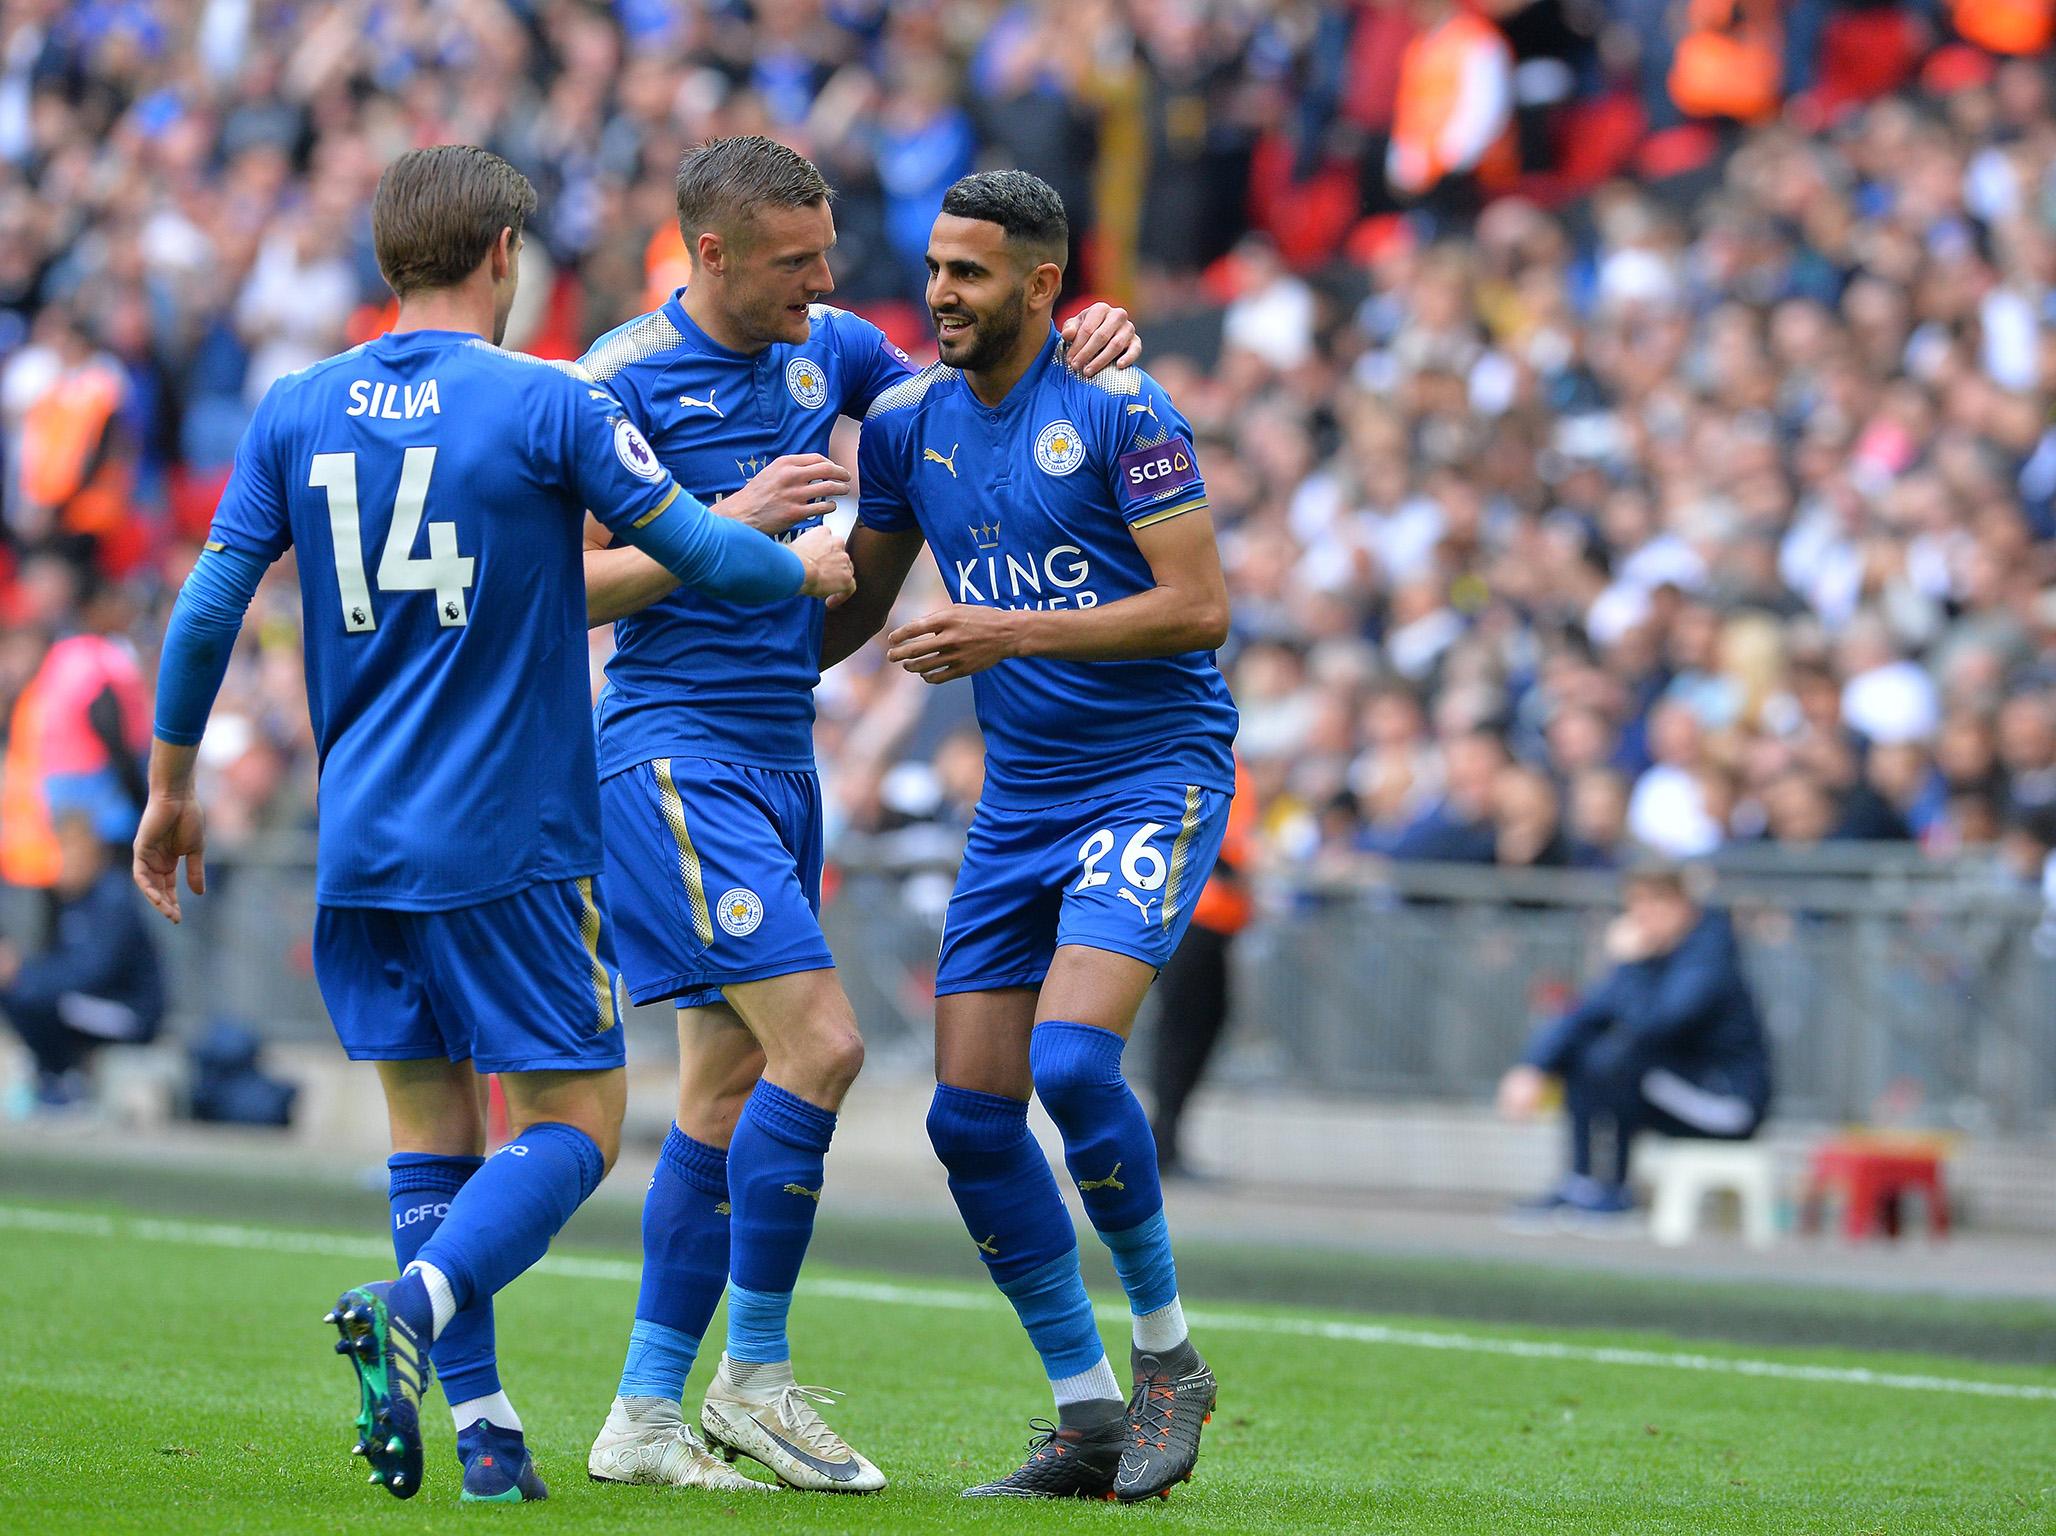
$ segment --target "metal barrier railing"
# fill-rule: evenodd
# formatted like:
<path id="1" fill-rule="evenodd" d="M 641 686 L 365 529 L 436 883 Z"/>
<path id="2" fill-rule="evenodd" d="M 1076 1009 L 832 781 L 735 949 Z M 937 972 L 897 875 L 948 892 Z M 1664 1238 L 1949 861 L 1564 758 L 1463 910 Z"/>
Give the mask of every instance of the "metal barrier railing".
<path id="1" fill-rule="evenodd" d="M 2056 1133 L 2056 923 L 2032 896 L 1994 886 L 1976 865 L 1908 864 L 1898 849 L 1870 861 L 1846 847 L 1816 862 L 1755 853 L 1721 873 L 1708 899 L 1733 909 L 1776 1053 L 1780 1114 L 1817 1121 L 1869 1119 L 1882 1102 L 1911 1120 L 2006 1135 Z M 1619 893 L 1609 874 L 1366 862 L 1342 875 L 1261 881 L 1260 915 L 1236 945 L 1236 1008 L 1221 1069 L 1228 1081 L 1390 1097 L 1475 1101 L 1486 1097 L 1530 1029 L 1601 968 L 1599 937 Z M 188 904 L 183 927 L 157 929 L 180 1027 L 228 1013 L 277 1038 L 321 1039 L 329 1033 L 310 961 L 314 912 L 311 842 L 285 837 L 209 854 L 210 894 Z M 843 840 L 823 923 L 869 1043 L 873 1070 L 928 1065 L 933 964 L 958 843 L 928 828 L 909 834 Z M 38 906 L 26 892 L 0 892 L 0 926 L 20 935 Z M 650 1045 L 671 1031 L 666 1008 L 635 1010 L 626 1027 Z"/>

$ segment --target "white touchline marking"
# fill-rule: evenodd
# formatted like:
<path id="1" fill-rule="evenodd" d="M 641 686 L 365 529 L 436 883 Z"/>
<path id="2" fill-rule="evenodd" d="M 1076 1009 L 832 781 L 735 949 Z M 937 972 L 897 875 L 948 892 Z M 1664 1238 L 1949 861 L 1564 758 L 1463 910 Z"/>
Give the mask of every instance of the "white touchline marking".
<path id="1" fill-rule="evenodd" d="M 1736 1357 L 1417 1330 L 1376 1324 L 1287 1318 L 1201 1308 L 1187 1313 L 1193 1327 L 1526 1359 L 1665 1369 L 1811 1383 L 1885 1388 L 2056 1403 L 2056 1387 Z M 120 1239 L 378 1261 L 392 1258 L 389 1244 L 372 1239 L 233 1224 L 111 1216 L 0 1205 L 0 1227 L 109 1240 Z M 803 1279 L 798 1288 L 806 1294 L 842 1300 L 967 1311 L 1007 1311 L 1000 1298 L 971 1291 L 880 1282 Z M 568 1278 L 638 1283 L 641 1266 L 631 1261 L 555 1254 L 533 1266 L 536 1272 Z M 1101 1322 L 1126 1322 L 1130 1315 L 1125 1305 L 1102 1303 L 1093 1308 Z"/>

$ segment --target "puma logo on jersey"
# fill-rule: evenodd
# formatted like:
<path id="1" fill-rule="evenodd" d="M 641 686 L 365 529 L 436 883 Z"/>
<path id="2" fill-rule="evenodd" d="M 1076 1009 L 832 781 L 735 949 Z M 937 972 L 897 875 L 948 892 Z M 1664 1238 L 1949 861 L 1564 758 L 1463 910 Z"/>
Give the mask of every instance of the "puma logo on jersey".
<path id="1" fill-rule="evenodd" d="M 716 390 L 710 387 L 707 397 L 703 400 L 694 398 L 688 394 L 681 393 L 678 397 L 678 405 L 682 408 L 699 408 L 707 410 L 721 419 L 725 420 L 725 412 L 719 409 L 715 403 Z"/>
<path id="2" fill-rule="evenodd" d="M 1118 1176 L 1123 1165 L 1117 1162 L 1108 1175 L 1100 1179 L 1080 1181 L 1078 1187 L 1082 1194 L 1104 1189 L 1125 1192 L 1125 1186 Z"/>
<path id="3" fill-rule="evenodd" d="M 1000 1251 L 996 1243 L 996 1232 L 986 1239 L 975 1244 L 979 1251 L 991 1256 L 998 1256 Z"/>
<path id="4" fill-rule="evenodd" d="M 1146 925 L 1149 921 L 1149 907 L 1156 903 L 1156 898 L 1145 899 L 1136 897 L 1131 891 L 1124 887 L 1118 891 L 1118 895 L 1123 899 L 1127 900 L 1138 909 L 1142 920 Z"/>
<path id="5" fill-rule="evenodd" d="M 953 443 L 950 455 L 947 458 L 932 448 L 924 448 L 924 462 L 933 462 L 943 465 L 951 474 L 953 479 L 959 478 L 953 462 L 960 448 L 960 443 Z"/>
<path id="6" fill-rule="evenodd" d="M 819 1203 L 823 1190 L 819 1188 L 810 1190 L 796 1183 L 788 1183 L 782 1187 L 784 1193 L 803 1196 Z"/>

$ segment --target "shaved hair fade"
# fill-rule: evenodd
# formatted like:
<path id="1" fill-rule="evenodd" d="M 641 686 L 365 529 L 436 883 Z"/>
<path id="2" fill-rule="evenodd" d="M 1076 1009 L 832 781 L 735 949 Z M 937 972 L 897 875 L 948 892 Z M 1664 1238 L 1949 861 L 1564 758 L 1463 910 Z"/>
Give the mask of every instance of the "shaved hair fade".
<path id="1" fill-rule="evenodd" d="M 959 180 L 946 191 L 941 210 L 946 215 L 995 223 L 1004 231 L 1008 245 L 1028 257 L 1030 266 L 1048 262 L 1064 268 L 1068 257 L 1069 225 L 1062 199 L 1053 187 L 1030 173 L 1015 168 L 975 173 Z"/>
<path id="2" fill-rule="evenodd" d="M 800 208 L 830 201 L 832 190 L 815 165 L 797 152 L 766 137 L 753 135 L 713 139 L 688 151 L 679 161 L 675 182 L 678 225 L 689 252 L 694 252 L 697 235 L 710 230 L 737 239 L 758 208 Z"/>
<path id="3" fill-rule="evenodd" d="M 478 268 L 504 229 L 512 229 L 518 242 L 526 222 L 538 209 L 537 193 L 527 178 L 506 160 L 476 145 L 442 145 L 408 152 L 395 159 L 382 174 L 373 199 L 372 214 L 375 253 L 382 275 L 402 300 L 415 291 L 454 288 Z"/>

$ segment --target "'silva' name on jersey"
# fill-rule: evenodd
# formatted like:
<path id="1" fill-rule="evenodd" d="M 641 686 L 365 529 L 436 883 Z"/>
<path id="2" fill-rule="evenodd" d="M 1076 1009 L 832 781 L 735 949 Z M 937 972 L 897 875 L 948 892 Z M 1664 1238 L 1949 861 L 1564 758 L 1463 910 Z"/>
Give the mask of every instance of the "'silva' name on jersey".
<path id="1" fill-rule="evenodd" d="M 1100 601 L 1094 590 L 1079 590 L 1090 577 L 1090 566 L 1080 546 L 1065 544 L 1048 549 L 1039 565 L 1031 559 L 1027 564 L 1010 554 L 994 554 L 968 560 L 953 559 L 958 601 L 1014 609 L 1092 608 Z M 1045 580 L 1054 591 L 1044 596 Z M 983 591 L 977 584 L 981 576 L 986 584 Z"/>
<path id="2" fill-rule="evenodd" d="M 439 393 L 436 379 L 430 378 L 419 383 L 402 385 L 390 382 L 357 380 L 351 383 L 348 392 L 351 403 L 345 413 L 347 417 L 366 417 L 391 420 L 411 420 L 427 414 L 440 414 Z"/>

